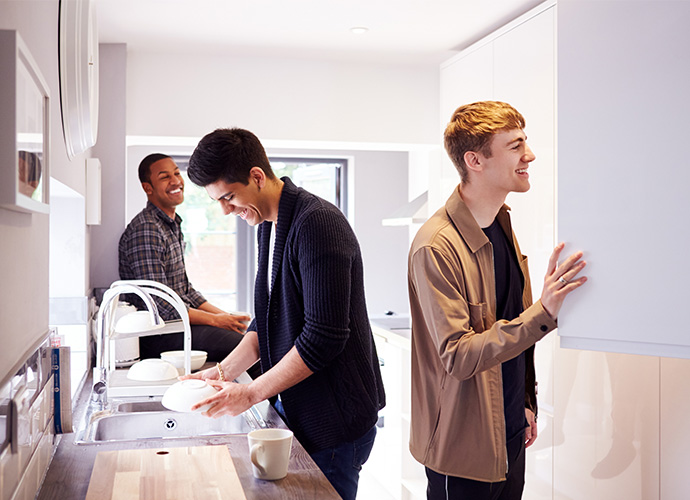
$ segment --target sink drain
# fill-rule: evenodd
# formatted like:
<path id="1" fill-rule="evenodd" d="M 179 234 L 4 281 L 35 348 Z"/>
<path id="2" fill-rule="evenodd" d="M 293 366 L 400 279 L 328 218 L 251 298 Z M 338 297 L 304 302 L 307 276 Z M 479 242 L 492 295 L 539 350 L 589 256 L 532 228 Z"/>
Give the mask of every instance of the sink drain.
<path id="1" fill-rule="evenodd" d="M 165 428 L 170 431 L 173 430 L 177 427 L 177 423 L 175 419 L 170 418 L 166 420 L 164 424 Z"/>

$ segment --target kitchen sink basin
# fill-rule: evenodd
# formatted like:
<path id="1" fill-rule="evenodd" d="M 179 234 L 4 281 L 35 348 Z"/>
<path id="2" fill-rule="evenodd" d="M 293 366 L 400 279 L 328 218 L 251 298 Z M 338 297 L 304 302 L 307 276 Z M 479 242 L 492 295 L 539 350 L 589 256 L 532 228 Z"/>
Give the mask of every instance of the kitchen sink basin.
<path id="1" fill-rule="evenodd" d="M 259 410 L 255 407 L 236 417 L 224 416 L 215 419 L 204 416 L 200 413 L 181 413 L 168 410 L 162 406 L 160 399 L 147 398 L 140 400 L 132 400 L 112 401 L 110 410 L 87 414 L 77 434 L 75 442 L 79 444 L 87 444 L 154 439 L 178 439 L 235 434 L 244 434 L 266 425 Z"/>

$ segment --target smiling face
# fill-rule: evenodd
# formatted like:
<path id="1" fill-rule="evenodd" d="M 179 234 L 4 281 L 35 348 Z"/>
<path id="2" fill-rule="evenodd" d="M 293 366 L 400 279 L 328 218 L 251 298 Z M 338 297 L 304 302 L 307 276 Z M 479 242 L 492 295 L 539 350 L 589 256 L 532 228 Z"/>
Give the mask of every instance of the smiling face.
<path id="1" fill-rule="evenodd" d="M 493 137 L 490 144 L 491 157 L 484 156 L 481 152 L 475 153 L 477 164 L 480 168 L 481 181 L 487 187 L 506 195 L 510 192 L 527 192 L 530 187 L 528 169 L 529 164 L 536 158 L 527 144 L 525 132 L 519 128 L 496 133 Z"/>
<path id="2" fill-rule="evenodd" d="M 264 172 L 258 167 L 253 167 L 250 172 L 250 176 L 247 185 L 240 182 L 229 183 L 221 179 L 209 184 L 205 188 L 210 197 L 220 203 L 224 215 L 234 215 L 238 216 L 250 225 L 255 226 L 267 220 L 275 220 L 275 214 L 277 207 L 273 206 L 272 200 L 263 189 L 266 185 L 266 178 Z"/>
<path id="3" fill-rule="evenodd" d="M 148 197 L 149 201 L 162 210 L 173 219 L 175 212 L 175 207 L 184 202 L 184 181 L 181 175 L 179 168 L 171 158 L 164 158 L 153 163 L 150 167 L 150 178 L 149 182 L 143 182 L 142 186 Z"/>

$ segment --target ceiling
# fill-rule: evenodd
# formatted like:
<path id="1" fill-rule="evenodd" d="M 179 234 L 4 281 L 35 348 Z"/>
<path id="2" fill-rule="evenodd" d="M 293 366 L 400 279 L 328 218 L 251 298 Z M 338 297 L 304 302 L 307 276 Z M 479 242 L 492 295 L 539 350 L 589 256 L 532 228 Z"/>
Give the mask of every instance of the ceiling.
<path id="1" fill-rule="evenodd" d="M 280 57 L 360 61 L 395 64 L 437 64 L 451 55 L 542 2 L 541 0 L 202 0 L 97 0 L 100 43 L 126 43 L 131 51 L 225 54 L 235 56 L 258 57 Z M 367 27 L 366 34 L 356 35 L 349 30 L 354 27 Z"/>

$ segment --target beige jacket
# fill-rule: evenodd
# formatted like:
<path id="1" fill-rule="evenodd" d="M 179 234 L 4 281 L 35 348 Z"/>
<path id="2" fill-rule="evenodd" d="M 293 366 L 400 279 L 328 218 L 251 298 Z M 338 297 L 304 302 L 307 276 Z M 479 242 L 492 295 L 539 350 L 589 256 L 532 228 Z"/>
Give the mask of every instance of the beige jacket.
<path id="1" fill-rule="evenodd" d="M 501 363 L 527 350 L 526 406 L 536 411 L 533 352 L 533 345 L 557 326 L 539 302 L 533 305 L 526 256 L 522 255 L 510 225 L 509 208 L 504 205 L 497 216 L 502 227 L 514 244 L 525 281 L 523 296 L 524 313 L 512 321 L 495 321 L 496 301 L 492 246 L 456 190 L 444 205 L 422 226 L 414 240 L 409 255 L 408 282 L 412 321 L 411 426 L 410 449 L 416 460 L 438 473 L 489 482 L 504 481 L 507 471 L 507 461 Z"/>

